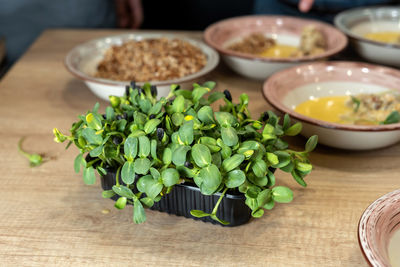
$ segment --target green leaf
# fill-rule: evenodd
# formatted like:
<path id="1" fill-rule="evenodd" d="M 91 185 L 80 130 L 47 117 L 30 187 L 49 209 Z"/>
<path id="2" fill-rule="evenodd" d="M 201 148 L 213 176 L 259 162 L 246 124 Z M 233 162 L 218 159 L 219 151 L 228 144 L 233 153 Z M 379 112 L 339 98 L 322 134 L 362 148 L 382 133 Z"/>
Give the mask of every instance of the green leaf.
<path id="1" fill-rule="evenodd" d="M 193 120 L 192 120 L 184 123 L 179 129 L 178 133 L 181 140 L 185 145 L 190 145 L 193 141 L 194 137 L 193 132 L 194 123 Z"/>
<path id="2" fill-rule="evenodd" d="M 98 146 L 92 150 L 91 150 L 89 154 L 90 154 L 90 156 L 94 158 L 97 157 L 102 154 L 103 150 L 103 146 L 101 145 L 99 146 Z"/>
<path id="3" fill-rule="evenodd" d="M 202 86 L 208 88 L 210 90 L 214 89 L 216 85 L 216 82 L 212 81 L 207 81 L 205 82 L 204 82 Z"/>
<path id="4" fill-rule="evenodd" d="M 233 125 L 237 124 L 237 119 L 231 114 L 227 112 L 216 112 L 214 113 L 217 121 L 220 125 L 220 126 L 224 127 L 235 126 Z"/>
<path id="5" fill-rule="evenodd" d="M 275 165 L 279 164 L 279 160 L 278 156 L 273 153 L 267 152 L 266 154 L 268 162 L 273 166 L 275 167 Z"/>
<path id="6" fill-rule="evenodd" d="M 136 224 L 138 224 L 142 223 L 146 221 L 146 215 L 142 204 L 139 200 L 135 200 L 134 203 L 134 209 L 133 219 Z"/>
<path id="7" fill-rule="evenodd" d="M 270 197 L 270 201 L 268 202 L 264 205 L 263 206 L 264 209 L 270 210 L 275 206 L 275 202 L 272 197 L 271 199 Z"/>
<path id="8" fill-rule="evenodd" d="M 268 140 L 275 139 L 276 137 L 274 133 L 275 129 L 274 126 L 270 125 L 271 124 L 266 124 L 264 127 L 262 134 L 263 138 L 263 140 Z"/>
<path id="9" fill-rule="evenodd" d="M 255 198 L 246 197 L 245 204 L 252 210 L 256 210 L 258 207 L 257 199 Z"/>
<path id="10" fill-rule="evenodd" d="M 105 145 L 103 149 L 105 158 L 114 158 L 118 156 L 119 152 L 119 146 L 111 145 Z"/>
<path id="11" fill-rule="evenodd" d="M 400 113 L 396 110 L 394 111 L 392 111 L 383 122 L 383 124 L 388 124 L 399 123 L 400 121 Z"/>
<path id="12" fill-rule="evenodd" d="M 282 168 L 286 166 L 291 163 L 291 158 L 290 154 L 284 151 L 276 151 L 275 150 L 274 155 L 276 155 L 278 159 L 278 162 L 279 163 L 271 165 L 275 168 Z"/>
<path id="13" fill-rule="evenodd" d="M 254 173 L 257 177 L 264 177 L 266 175 L 267 169 L 267 164 L 262 160 L 256 160 L 252 166 L 252 169 Z"/>
<path id="14" fill-rule="evenodd" d="M 295 167 L 298 170 L 304 173 L 309 173 L 312 169 L 312 165 L 308 163 L 298 162 L 296 162 Z"/>
<path id="15" fill-rule="evenodd" d="M 229 172 L 226 179 L 225 184 L 228 188 L 235 188 L 240 186 L 245 182 L 246 178 L 246 177 L 243 171 L 239 170 L 233 170 Z"/>
<path id="16" fill-rule="evenodd" d="M 161 122 L 161 120 L 157 119 L 152 119 L 148 121 L 147 121 L 143 128 L 146 134 L 150 134 L 154 132 L 156 128 Z"/>
<path id="17" fill-rule="evenodd" d="M 102 192 L 102 197 L 105 198 L 111 198 L 111 197 L 115 196 L 115 192 L 112 190 L 106 190 Z"/>
<path id="18" fill-rule="evenodd" d="M 146 135 L 144 131 L 138 129 L 134 129 L 133 131 L 132 129 L 131 135 L 130 133 L 128 137 L 133 137 L 131 138 L 136 137 L 136 138 L 138 137 Z"/>
<path id="19" fill-rule="evenodd" d="M 204 167 L 210 164 L 211 164 L 212 157 L 209 149 L 207 146 L 200 144 L 195 144 L 192 148 L 191 154 L 193 159 L 198 166 L 200 167 Z"/>
<path id="20" fill-rule="evenodd" d="M 176 113 L 180 113 L 184 112 L 184 104 L 185 100 L 183 96 L 179 95 L 180 96 L 177 96 L 173 102 L 172 107 L 173 112 Z"/>
<path id="21" fill-rule="evenodd" d="M 190 146 L 180 145 L 174 150 L 174 151 L 172 155 L 172 162 L 177 166 L 183 166 L 186 161 L 186 157 L 188 150 L 189 152 L 191 148 Z"/>
<path id="22" fill-rule="evenodd" d="M 140 158 L 147 157 L 150 153 L 150 141 L 148 137 L 146 136 L 140 136 L 139 138 L 138 136 L 139 144 L 139 156 Z"/>
<path id="23" fill-rule="evenodd" d="M 166 169 L 161 172 L 161 176 L 163 183 L 166 187 L 172 186 L 178 183 L 179 179 L 179 174 L 177 170 L 172 168 L 167 168 L 169 169 Z"/>
<path id="24" fill-rule="evenodd" d="M 298 171 L 294 169 L 291 173 L 293 177 L 297 183 L 304 187 L 308 186 L 307 185 L 303 178 L 298 172 Z"/>
<path id="25" fill-rule="evenodd" d="M 251 212 L 252 217 L 257 218 L 259 218 L 263 216 L 264 212 L 264 210 L 260 208 L 257 209 Z"/>
<path id="26" fill-rule="evenodd" d="M 160 114 L 160 112 L 162 108 L 162 104 L 163 106 L 162 102 L 157 102 L 156 104 L 151 107 L 148 113 L 150 115 L 155 114 L 153 115 L 157 115 L 159 112 Z"/>
<path id="27" fill-rule="evenodd" d="M 124 132 L 127 122 L 125 119 L 120 119 L 122 120 L 118 120 L 116 123 L 116 127 L 119 132 Z"/>
<path id="28" fill-rule="evenodd" d="M 269 169 L 267 174 L 268 180 L 268 184 L 269 188 L 270 186 L 274 186 L 275 185 L 276 179 L 274 173 L 271 171 Z"/>
<path id="29" fill-rule="evenodd" d="M 154 204 L 154 200 L 148 197 L 144 197 L 146 198 L 141 198 L 140 200 L 145 206 L 149 208 L 153 206 Z"/>
<path id="30" fill-rule="evenodd" d="M 84 162 L 83 155 L 84 154 L 78 154 L 74 161 L 74 169 L 76 173 L 79 173 L 80 172 L 80 168 L 82 164 L 83 166 L 83 160 Z"/>
<path id="31" fill-rule="evenodd" d="M 222 98 L 224 98 L 224 94 L 221 92 L 214 92 L 210 94 L 208 98 L 208 102 L 211 104 L 218 100 Z"/>
<path id="32" fill-rule="evenodd" d="M 226 145 L 231 147 L 237 145 L 239 140 L 236 131 L 233 127 L 228 127 L 226 128 L 222 127 L 221 129 L 221 133 L 222 139 L 223 141 Z"/>
<path id="33" fill-rule="evenodd" d="M 96 167 L 96 169 L 99 175 L 101 176 L 105 176 L 107 173 L 107 171 L 99 165 L 99 166 Z"/>
<path id="34" fill-rule="evenodd" d="M 106 119 L 111 121 L 112 120 L 116 119 L 115 118 L 115 115 L 114 110 L 111 106 L 107 106 L 109 107 L 106 107 Z"/>
<path id="35" fill-rule="evenodd" d="M 144 125 L 146 123 L 147 117 L 146 115 L 138 111 L 135 111 L 133 116 L 134 118 L 134 120 L 135 124 L 140 125 Z"/>
<path id="36" fill-rule="evenodd" d="M 171 119 L 172 119 L 172 123 L 176 126 L 181 126 L 184 121 L 184 115 L 181 113 L 173 113 Z"/>
<path id="37" fill-rule="evenodd" d="M 198 117 L 200 121 L 201 121 L 205 124 L 210 124 L 214 123 L 213 111 L 211 107 L 209 106 L 204 106 L 200 108 L 197 114 Z"/>
<path id="38" fill-rule="evenodd" d="M 163 156 L 163 162 L 165 165 L 169 165 L 171 163 L 172 157 L 172 153 L 171 149 L 167 147 L 167 148 L 164 149 Z"/>
<path id="39" fill-rule="evenodd" d="M 249 99 L 248 95 L 245 93 L 244 93 L 240 95 L 240 104 L 243 105 L 248 105 Z"/>
<path id="40" fill-rule="evenodd" d="M 310 152 L 314 150 L 318 142 L 318 136 L 316 135 L 314 135 L 310 137 L 307 141 L 305 147 L 305 152 Z"/>
<path id="41" fill-rule="evenodd" d="M 147 114 L 151 108 L 152 107 L 151 103 L 149 99 L 145 98 L 146 99 L 141 99 L 139 102 L 140 109 L 145 113 Z"/>
<path id="42" fill-rule="evenodd" d="M 274 200 L 275 201 L 281 203 L 288 203 L 292 201 L 293 199 L 293 192 L 289 188 L 282 186 L 277 186 L 272 189 L 272 197 Z"/>
<path id="43" fill-rule="evenodd" d="M 230 223 L 224 220 L 220 219 L 215 215 L 211 214 L 210 217 L 211 218 L 216 221 L 224 225 L 229 225 Z"/>
<path id="44" fill-rule="evenodd" d="M 284 131 L 290 127 L 290 116 L 287 114 L 285 114 L 284 117 L 284 119 L 282 127 Z"/>
<path id="45" fill-rule="evenodd" d="M 268 203 L 271 199 L 272 194 L 270 189 L 264 189 L 264 190 L 260 192 L 257 196 L 257 198 L 258 206 L 261 207 Z"/>
<path id="46" fill-rule="evenodd" d="M 147 174 L 150 168 L 151 164 L 150 160 L 147 158 L 139 158 L 134 161 L 134 169 L 135 173 L 144 175 Z"/>
<path id="47" fill-rule="evenodd" d="M 236 168 L 243 162 L 245 158 L 244 155 L 240 154 L 236 154 L 231 157 L 227 159 L 224 160 L 222 164 L 223 169 L 227 172 L 228 172 Z"/>
<path id="48" fill-rule="evenodd" d="M 160 178 L 160 174 L 158 170 L 152 167 L 150 169 L 151 177 L 152 175 L 153 179 L 158 180 Z"/>
<path id="49" fill-rule="evenodd" d="M 123 166 L 121 170 L 121 177 L 123 182 L 129 185 L 133 183 L 135 178 L 135 171 L 133 162 L 129 161 L 126 161 Z"/>
<path id="50" fill-rule="evenodd" d="M 129 199 L 135 199 L 136 197 L 133 193 L 131 189 L 123 185 L 119 185 L 119 186 L 114 185 L 112 188 L 113 191 L 117 194 L 122 197 L 125 197 Z"/>
<path id="51" fill-rule="evenodd" d="M 287 129 L 285 130 L 285 134 L 289 136 L 294 136 L 300 133 L 302 129 L 302 124 L 299 122 L 298 122 L 294 124 Z"/>
<path id="52" fill-rule="evenodd" d="M 212 164 L 211 165 L 201 169 L 199 174 L 202 178 L 203 181 L 200 188 L 202 193 L 207 195 L 211 195 L 212 194 L 217 190 L 220 185 L 222 181 L 222 178 L 219 170 L 217 166 Z"/>
<path id="53" fill-rule="evenodd" d="M 96 145 L 101 145 L 103 140 L 101 134 L 96 134 L 96 132 L 94 129 L 90 128 L 84 128 L 81 133 L 82 133 L 82 135 L 89 144 Z"/>
<path id="54" fill-rule="evenodd" d="M 192 210 L 191 209 L 190 214 L 193 216 L 198 218 L 210 216 L 211 214 L 206 213 L 200 210 Z"/>
<path id="55" fill-rule="evenodd" d="M 250 150 L 257 150 L 259 149 L 261 145 L 257 141 L 249 140 L 250 141 L 245 141 L 242 143 L 237 151 L 238 154 L 242 154 L 247 151 Z"/>
<path id="56" fill-rule="evenodd" d="M 90 113 L 86 115 L 86 121 L 88 126 L 93 129 L 97 131 L 101 129 L 102 129 L 102 125 L 101 120 L 99 117 L 92 113 Z"/>
<path id="57" fill-rule="evenodd" d="M 134 137 L 129 137 L 125 140 L 124 147 L 124 153 L 125 158 L 129 161 L 133 161 L 137 154 L 138 140 L 138 138 Z"/>
<path id="58" fill-rule="evenodd" d="M 199 87 L 195 88 L 192 92 L 192 97 L 194 102 L 198 102 L 202 96 L 210 91 L 210 89 L 205 87 Z"/>
<path id="59" fill-rule="evenodd" d="M 153 139 L 152 138 L 150 147 L 151 149 L 151 153 L 150 153 L 153 159 L 158 159 L 157 154 L 157 140 Z"/>
<path id="60" fill-rule="evenodd" d="M 94 169 L 91 165 L 90 167 L 84 169 L 83 174 L 83 179 L 85 184 L 90 185 L 94 184 L 96 180 L 95 175 Z"/>
<path id="61" fill-rule="evenodd" d="M 114 206 L 118 209 L 124 209 L 127 203 L 127 198 L 125 197 L 120 197 L 120 199 L 119 197 L 117 201 L 116 201 Z"/>

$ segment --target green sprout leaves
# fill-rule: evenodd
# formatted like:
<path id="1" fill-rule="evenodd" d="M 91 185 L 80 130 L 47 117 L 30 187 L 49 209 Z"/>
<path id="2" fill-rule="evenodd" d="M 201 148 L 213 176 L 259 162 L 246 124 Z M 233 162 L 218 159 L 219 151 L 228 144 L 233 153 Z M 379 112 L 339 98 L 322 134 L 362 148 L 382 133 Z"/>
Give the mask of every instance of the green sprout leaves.
<path id="1" fill-rule="evenodd" d="M 193 84 L 193 91 L 180 89 L 178 85 L 172 85 L 170 94 L 166 98 L 156 99 L 156 88 L 149 84 L 139 87 L 133 84 L 127 88 L 127 95 L 121 97 L 111 96 L 110 101 L 111 105 L 105 109 L 105 114 L 99 114 L 99 103 L 85 114 L 79 116 L 79 120 L 72 125 L 69 135 L 63 135 L 56 127 L 53 131 L 55 141 L 60 143 L 67 140 L 78 148 L 79 152 L 74 161 L 74 172 L 83 172 L 83 179 L 86 184 L 94 184 L 96 180 L 95 172 L 106 178 L 115 172 L 115 185 L 103 191 L 102 197 L 116 199 L 115 206 L 119 210 L 133 205 L 133 222 L 142 224 L 146 219 L 145 209 L 150 208 L 163 197 L 171 192 L 177 184 L 185 183 L 197 186 L 202 194 L 210 196 L 218 192 L 219 198 L 211 213 L 192 209 L 191 215 L 199 218 L 208 217 L 224 225 L 229 223 L 217 217 L 218 208 L 226 194 L 242 193 L 245 197 L 245 203 L 251 210 L 251 215 L 256 218 L 262 217 L 265 212 L 272 209 L 278 203 L 287 203 L 293 200 L 293 193 L 289 188 L 280 186 L 274 174 L 275 168 L 292 174 L 294 180 L 302 186 L 306 186 L 305 178 L 313 169 L 307 155 L 316 148 L 318 140 L 317 136 L 310 137 L 305 145 L 304 151 L 290 151 L 288 142 L 281 138 L 299 134 L 302 128 L 300 123 L 292 124 L 289 115 L 284 115 L 282 119 L 271 111 L 266 112 L 257 120 L 253 120 L 248 109 L 249 99 L 246 94 L 242 94 L 238 103 L 234 102 L 229 91 L 219 92 L 210 92 L 215 86 L 214 81 L 201 84 Z M 40 164 L 40 157 L 22 152 L 34 164 Z M 215 112 L 211 106 L 216 100 L 224 104 Z M 389 123 L 397 120 L 397 113 L 387 118 Z"/>

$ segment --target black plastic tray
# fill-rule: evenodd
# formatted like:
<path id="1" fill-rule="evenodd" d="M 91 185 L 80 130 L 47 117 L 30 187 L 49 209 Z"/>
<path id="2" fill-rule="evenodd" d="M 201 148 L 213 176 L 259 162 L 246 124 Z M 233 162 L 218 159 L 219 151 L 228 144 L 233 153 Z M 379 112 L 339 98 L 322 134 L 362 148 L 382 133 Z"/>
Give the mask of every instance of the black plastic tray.
<path id="1" fill-rule="evenodd" d="M 202 195 L 198 187 L 184 184 L 179 184 L 174 186 L 173 190 L 168 194 L 162 197 L 160 201 L 155 203 L 151 209 L 176 215 L 212 223 L 222 225 L 218 222 L 208 217 L 197 218 L 192 216 L 190 213 L 191 210 L 201 210 L 207 213 L 211 213 L 221 194 L 222 193 L 216 193 L 210 196 Z M 223 220 L 230 222 L 229 227 L 245 224 L 251 217 L 251 210 L 245 203 L 245 197 L 242 193 L 237 195 L 231 194 L 226 194 L 219 205 L 217 213 L 217 217 Z M 109 171 L 106 175 L 101 177 L 101 185 L 104 190 L 111 190 L 116 181 L 115 175 L 115 171 Z M 119 196 L 116 196 L 112 199 L 116 200 Z"/>

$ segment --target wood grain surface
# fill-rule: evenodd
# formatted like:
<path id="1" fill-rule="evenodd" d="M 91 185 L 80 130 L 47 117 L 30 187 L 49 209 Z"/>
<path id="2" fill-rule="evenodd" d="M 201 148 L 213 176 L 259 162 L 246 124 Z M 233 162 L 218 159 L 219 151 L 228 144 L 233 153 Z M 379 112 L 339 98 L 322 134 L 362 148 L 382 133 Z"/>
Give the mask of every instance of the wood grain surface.
<path id="1" fill-rule="evenodd" d="M 365 208 L 378 197 L 400 187 L 399 145 L 368 152 L 355 152 L 332 149 L 321 145 L 312 155 L 311 159 L 316 169 L 307 177 L 308 187 L 304 189 L 297 185 L 289 174 L 278 171 L 276 175 L 280 184 L 289 186 L 294 189 L 295 198 L 292 203 L 278 205 L 260 219 L 255 219 L 242 226 L 231 228 L 226 228 L 154 211 L 147 211 L 147 222 L 136 226 L 132 221 L 132 209 L 117 211 L 110 200 L 102 198 L 99 183 L 90 187 L 83 184 L 82 177 L 73 171 L 73 160 L 78 151 L 73 146 L 65 152 L 64 145 L 53 143 L 52 130 L 55 126 L 66 132 L 78 115 L 85 112 L 97 102 L 105 109 L 106 103 L 95 97 L 82 82 L 68 73 L 63 64 L 66 53 L 77 44 L 90 39 L 119 33 L 117 31 L 61 30 L 45 31 L 29 50 L 0 82 L 0 266 L 50 266 L 54 265 L 87 266 L 367 266 L 358 245 L 357 236 L 358 221 Z M 218 82 L 217 90 L 230 89 L 235 99 L 243 92 L 249 93 L 251 111 L 255 116 L 270 108 L 261 95 L 262 82 L 251 81 L 239 76 L 221 64 L 208 78 Z M 21 136 L 27 136 L 24 146 L 27 151 L 44 153 L 51 159 L 40 167 L 30 168 L 26 159 L 17 153 L 17 142 Z M 298 137 L 290 142 L 295 148 L 304 143 L 305 139 Z M 182 32 L 183 35 L 201 38 L 201 32 Z"/>

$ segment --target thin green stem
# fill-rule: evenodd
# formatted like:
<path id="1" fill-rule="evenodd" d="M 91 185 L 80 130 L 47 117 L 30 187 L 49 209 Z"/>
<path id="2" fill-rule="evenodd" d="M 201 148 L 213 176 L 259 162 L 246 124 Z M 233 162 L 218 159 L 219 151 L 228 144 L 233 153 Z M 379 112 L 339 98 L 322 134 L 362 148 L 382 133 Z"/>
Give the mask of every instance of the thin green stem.
<path id="1" fill-rule="evenodd" d="M 30 158 L 30 154 L 26 152 L 22 149 L 22 144 L 25 138 L 26 137 L 23 137 L 19 140 L 18 145 L 18 151 L 23 155 L 29 159 Z"/>
<path id="2" fill-rule="evenodd" d="M 229 188 L 225 188 L 217 202 L 211 214 L 214 215 L 216 215 L 218 208 L 218 207 L 220 204 L 222 200 L 225 195 L 225 194 L 228 189 Z"/>
<path id="3" fill-rule="evenodd" d="M 116 177 L 116 186 L 117 186 L 121 185 L 119 183 L 119 174 L 122 166 L 119 166 L 117 170 Z"/>

